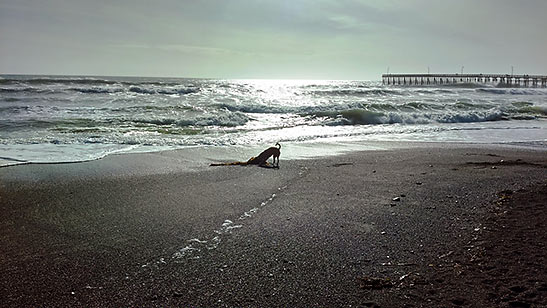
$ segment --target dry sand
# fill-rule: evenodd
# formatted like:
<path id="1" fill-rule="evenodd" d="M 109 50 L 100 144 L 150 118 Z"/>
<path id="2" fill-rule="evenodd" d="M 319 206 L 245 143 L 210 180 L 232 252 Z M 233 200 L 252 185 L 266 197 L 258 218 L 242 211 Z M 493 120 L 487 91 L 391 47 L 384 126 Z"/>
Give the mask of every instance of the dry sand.
<path id="1" fill-rule="evenodd" d="M 119 155 L 92 162 L 50 165 L 28 165 L 0 168 L 0 307 L 454 307 L 547 307 L 546 241 L 547 151 L 490 146 L 445 144 L 385 151 L 360 152 L 318 159 L 282 161 L 280 170 L 253 166 L 211 167 L 204 165 L 201 171 L 187 171 L 178 164 L 180 160 L 158 159 L 158 154 Z"/>

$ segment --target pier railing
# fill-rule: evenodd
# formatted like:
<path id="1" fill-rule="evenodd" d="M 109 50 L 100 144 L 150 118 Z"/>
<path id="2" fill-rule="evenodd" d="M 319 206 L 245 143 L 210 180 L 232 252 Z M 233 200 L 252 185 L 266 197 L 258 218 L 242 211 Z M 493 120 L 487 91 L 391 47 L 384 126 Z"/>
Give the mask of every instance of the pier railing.
<path id="1" fill-rule="evenodd" d="M 382 83 L 389 85 L 431 85 L 446 84 L 469 83 L 496 83 L 500 85 L 512 87 L 511 86 L 519 87 L 521 86 L 528 87 L 547 87 L 547 75 L 520 75 L 498 74 L 382 74 Z"/>

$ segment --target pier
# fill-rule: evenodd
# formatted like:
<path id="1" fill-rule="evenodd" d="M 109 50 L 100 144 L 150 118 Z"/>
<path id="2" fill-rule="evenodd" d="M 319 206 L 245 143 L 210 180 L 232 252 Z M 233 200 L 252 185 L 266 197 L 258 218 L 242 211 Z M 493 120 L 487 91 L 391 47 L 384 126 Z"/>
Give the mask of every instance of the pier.
<path id="1" fill-rule="evenodd" d="M 470 83 L 496 83 L 502 86 L 511 87 L 547 87 L 547 75 L 520 75 L 498 74 L 382 74 L 382 83 L 388 85 L 440 85 L 447 84 Z"/>

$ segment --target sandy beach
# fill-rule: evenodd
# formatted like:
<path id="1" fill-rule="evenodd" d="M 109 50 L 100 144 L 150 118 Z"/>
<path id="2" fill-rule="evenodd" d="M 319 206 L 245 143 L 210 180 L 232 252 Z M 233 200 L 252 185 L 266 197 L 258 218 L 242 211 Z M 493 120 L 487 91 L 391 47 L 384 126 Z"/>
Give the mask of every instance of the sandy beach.
<path id="1" fill-rule="evenodd" d="M 281 169 L 273 169 L 248 166 L 185 168 L 184 152 L 114 155 L 96 161 L 68 164 L 32 164 L 0 168 L 0 307 L 459 307 L 547 307 L 547 277 L 546 244 L 547 156 L 544 148 L 535 149 L 504 146 L 436 143 L 391 150 L 364 151 L 328 157 L 297 160 L 281 160 Z"/>

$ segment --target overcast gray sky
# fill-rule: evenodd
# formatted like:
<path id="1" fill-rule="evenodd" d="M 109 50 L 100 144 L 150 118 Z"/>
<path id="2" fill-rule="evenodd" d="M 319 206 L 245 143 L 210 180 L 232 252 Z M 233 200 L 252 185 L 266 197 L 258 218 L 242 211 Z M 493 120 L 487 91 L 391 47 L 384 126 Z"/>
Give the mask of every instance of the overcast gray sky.
<path id="1" fill-rule="evenodd" d="M 118 76 L 165 76 L 188 77 L 293 79 L 351 79 L 378 80 L 389 66 L 392 73 L 426 73 L 428 65 L 433 73 L 456 73 L 464 66 L 464 72 L 509 73 L 513 65 L 516 73 L 547 74 L 547 0 L 270 0 L 155 0 L 0 0 L 0 73 L 113 75 Z"/>

